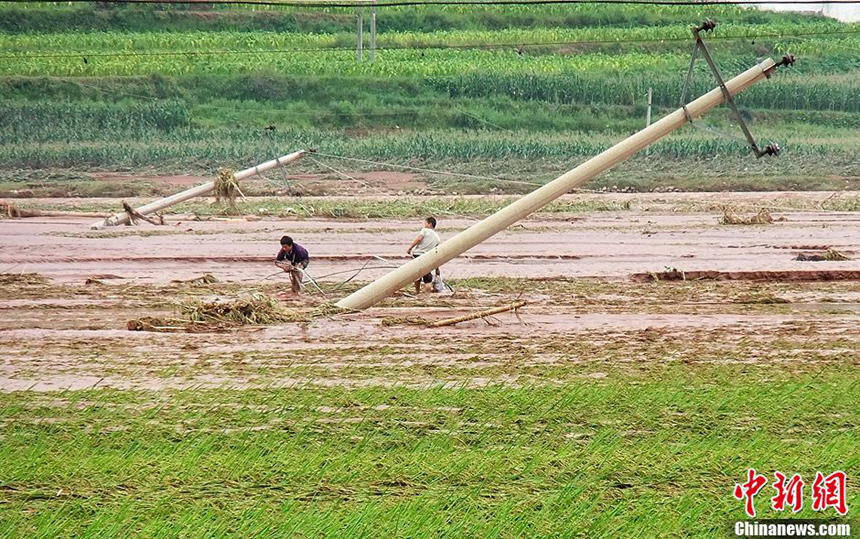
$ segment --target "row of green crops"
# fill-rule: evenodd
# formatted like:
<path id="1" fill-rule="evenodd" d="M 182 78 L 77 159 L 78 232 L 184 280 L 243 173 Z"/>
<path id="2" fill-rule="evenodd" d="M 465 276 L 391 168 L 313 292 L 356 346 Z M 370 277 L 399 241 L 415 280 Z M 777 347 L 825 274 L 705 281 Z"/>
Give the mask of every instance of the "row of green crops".
<path id="1" fill-rule="evenodd" d="M 689 54 L 689 29 L 681 24 L 662 28 L 619 29 L 615 28 L 478 31 L 456 31 L 431 33 L 395 32 L 380 34 L 380 49 L 377 62 L 355 63 L 353 52 L 354 35 L 259 32 L 120 33 L 111 32 L 34 35 L 0 35 L 0 74 L 17 75 L 84 76 L 134 75 L 147 74 L 183 75 L 191 73 L 246 73 L 263 69 L 302 75 L 441 76 L 466 72 L 491 73 L 560 73 L 594 71 L 681 71 Z M 763 38 L 759 37 L 714 42 L 724 50 L 719 62 L 724 69 L 736 72 L 756 62 L 756 55 L 795 52 L 806 56 L 795 69 L 807 72 L 845 72 L 860 68 L 857 52 L 860 48 L 859 26 L 816 21 L 775 25 L 726 25 L 716 36 L 783 36 Z M 489 43 L 526 45 L 521 47 L 489 50 L 464 48 Z M 573 42 L 593 43 L 572 49 L 564 44 Z M 648 40 L 644 53 L 642 43 L 624 43 L 628 40 Z M 550 44 L 538 48 L 533 44 Z"/>
<path id="2" fill-rule="evenodd" d="M 607 136 L 589 136 L 579 133 L 553 137 L 519 134 L 438 132 L 381 136 L 359 140 L 343 135 L 310 131 L 287 131 L 271 137 L 262 137 L 257 133 L 217 130 L 206 133 L 190 131 L 172 141 L 156 137 L 149 141 L 131 141 L 125 140 L 55 144 L 22 143 L 14 144 L 0 144 L 0 160 L 9 167 L 32 168 L 57 167 L 64 168 L 85 167 L 150 166 L 163 164 L 169 161 L 207 168 L 217 167 L 226 163 L 250 163 L 261 162 L 300 147 L 313 147 L 324 153 L 398 162 L 451 160 L 462 162 L 479 159 L 547 159 L 562 160 L 592 156 L 610 147 L 620 139 Z M 652 156 L 669 159 L 708 158 L 731 156 L 749 156 L 749 150 L 744 144 L 687 133 L 656 144 L 648 151 Z M 787 148 L 794 157 L 827 155 L 838 162 L 856 161 L 857 145 L 837 139 L 829 143 L 788 144 Z"/>
<path id="3" fill-rule="evenodd" d="M 501 95 L 488 98 L 441 101 L 417 101 L 411 105 L 386 107 L 385 112 L 379 112 L 379 103 L 369 101 L 355 105 L 348 101 L 332 102 L 326 108 L 302 101 L 274 103 L 240 102 L 221 100 L 193 105 L 179 100 L 143 103 L 112 103 L 81 101 L 0 101 L 0 144 L 35 142 L 124 141 L 151 141 L 172 142 L 193 141 L 221 128 L 227 128 L 226 136 L 247 141 L 278 136 L 263 127 L 276 124 L 278 129 L 292 128 L 337 130 L 352 127 L 415 131 L 455 129 L 459 130 L 540 132 L 566 134 L 571 132 L 608 134 L 616 136 L 634 131 L 644 126 L 645 104 L 635 106 L 556 104 L 537 101 L 515 101 Z M 860 113 L 756 110 L 747 112 L 755 131 L 769 134 L 781 140 L 815 138 L 850 138 L 860 126 Z M 727 108 L 721 108 L 709 114 L 708 122 L 720 125 L 734 123 L 734 117 Z M 659 118 L 666 109 L 659 108 L 653 117 Z"/>
<path id="4" fill-rule="evenodd" d="M 178 100 L 109 103 L 88 101 L 0 101 L 0 144 L 72 142 L 154 142 L 177 143 L 192 142 L 202 137 L 217 137 L 246 142 L 264 139 L 288 142 L 299 132 L 322 131 L 337 133 L 338 126 L 388 127 L 402 136 L 415 132 L 461 130 L 493 132 L 506 137 L 512 132 L 527 133 L 535 140 L 551 141 L 558 137 L 608 137 L 612 140 L 643 127 L 645 106 L 572 105 L 512 100 L 503 96 L 483 99 L 462 99 L 444 102 L 416 102 L 416 106 L 391 107 L 384 113 L 376 113 L 372 101 L 363 108 L 353 107 L 350 102 L 336 102 L 325 108 L 309 108 L 302 102 L 266 104 L 223 101 L 194 105 Z M 782 139 L 813 138 L 819 140 L 853 138 L 860 123 L 860 113 L 744 110 L 757 131 Z M 709 114 L 708 123 L 718 125 L 732 124 L 736 120 L 727 108 L 721 108 Z M 670 109 L 658 107 L 653 117 L 659 118 Z M 263 128 L 276 123 L 276 131 Z"/>
<path id="5" fill-rule="evenodd" d="M 78 103 L 66 102 L 29 102 L 10 104 L 0 104 L 0 140 L 47 137 L 57 140 L 74 140 L 94 134 L 109 139 L 119 133 L 126 137 L 137 137 L 155 130 L 167 132 L 190 126 L 191 114 L 189 107 L 182 101 L 170 100 L 168 101 L 124 104 L 120 106 L 111 103 L 97 102 Z"/>
<path id="6" fill-rule="evenodd" d="M 355 42 L 355 33 L 317 34 L 269 32 L 196 32 L 174 33 L 146 32 L 137 33 L 107 32 L 85 33 L 61 33 L 25 35 L 1 35 L 0 42 L 6 54 L 26 51 L 91 52 L 167 51 L 276 49 L 283 48 L 353 46 Z M 378 47 L 449 46 L 496 44 L 606 42 L 610 43 L 629 42 L 634 46 L 672 40 L 693 44 L 689 24 L 658 27 L 622 28 L 557 28 L 450 31 L 426 32 L 379 32 Z M 860 39 L 847 32 L 860 31 L 860 25 L 847 25 L 832 21 L 813 20 L 807 22 L 755 25 L 731 23 L 723 24 L 706 37 L 721 47 L 724 39 L 746 41 L 753 39 L 763 39 L 776 42 L 788 48 L 793 39 L 805 38 L 797 43 L 804 53 L 813 54 L 830 51 L 830 42 L 852 46 L 860 43 Z"/>
<path id="7" fill-rule="evenodd" d="M 641 74 L 632 73 L 594 74 L 533 74 L 469 73 L 438 77 L 380 79 L 369 77 L 356 77 L 345 86 L 338 76 L 307 76 L 289 75 L 267 71 L 236 75 L 199 74 L 180 77 L 153 76 L 84 78 L 0 77 L 0 95 L 17 100 L 87 100 L 106 101 L 172 99 L 183 99 L 191 105 L 223 100 L 254 103 L 273 109 L 289 103 L 314 103 L 312 109 L 321 110 L 342 103 L 350 103 L 362 113 L 383 113 L 402 108 L 421 108 L 427 104 L 448 106 L 450 99 L 486 99 L 536 103 L 621 106 L 644 106 L 648 87 L 652 88 L 654 102 L 658 107 L 677 108 L 684 79 L 683 73 Z M 789 69 L 747 90 L 738 97 L 739 105 L 748 108 L 791 111 L 806 110 L 860 112 L 860 78 L 853 74 L 821 75 L 796 74 Z M 695 77 L 689 95 L 696 96 L 712 89 L 715 84 L 710 73 L 700 72 Z"/>
<path id="8" fill-rule="evenodd" d="M 653 90 L 653 101 L 657 106 L 677 108 L 684 82 L 683 77 L 675 73 L 652 75 L 593 76 L 589 74 L 538 75 L 522 74 L 477 73 L 452 77 L 438 77 L 425 79 L 428 84 L 452 97 L 484 97 L 492 95 L 505 95 L 517 100 L 558 102 L 599 103 L 626 105 L 640 105 L 650 86 Z M 782 74 L 747 90 L 737 98 L 742 106 L 766 109 L 802 109 L 855 112 L 860 111 L 860 77 L 850 80 L 832 80 L 826 77 L 793 76 L 789 73 Z M 710 91 L 716 84 L 703 72 L 693 80 L 688 95 L 694 97 Z"/>
<path id="9" fill-rule="evenodd" d="M 677 107 L 684 78 L 682 73 L 685 60 L 677 57 L 668 67 L 668 73 L 652 74 L 626 72 L 620 75 L 601 75 L 591 72 L 637 61 L 663 62 L 666 57 L 589 55 L 569 59 L 547 56 L 537 59 L 484 51 L 488 55 L 495 55 L 498 69 L 489 73 L 483 68 L 476 68 L 462 51 L 435 51 L 460 57 L 432 63 L 424 60 L 404 61 L 397 65 L 405 70 L 434 73 L 408 86 L 420 92 L 423 85 L 438 94 L 454 98 L 469 97 L 506 96 L 517 101 L 541 101 L 555 103 L 626 105 L 641 105 L 649 87 L 653 89 L 654 103 L 662 107 Z M 816 110 L 860 112 L 860 78 L 796 75 L 787 71 L 744 92 L 739 101 L 742 106 L 763 109 Z M 320 65 L 314 75 L 298 83 L 281 75 L 265 76 L 247 73 L 249 87 L 220 85 L 222 91 L 216 96 L 231 99 L 285 101 L 291 99 L 315 99 L 312 89 L 317 88 L 317 95 L 331 95 L 340 91 L 322 88 L 323 83 L 333 83 L 331 79 L 311 83 L 312 79 L 335 76 L 336 66 L 342 66 L 344 72 L 361 69 L 383 71 L 390 68 L 392 64 L 357 64 L 348 58 L 335 63 L 316 59 L 312 65 Z M 712 89 L 715 84 L 708 73 L 698 73 L 688 95 L 695 97 Z M 230 72 L 230 65 L 213 59 L 205 65 L 218 71 L 198 75 L 215 75 Z M 139 93 L 132 87 L 121 95 L 128 98 Z M 517 73 L 505 72 L 518 66 L 531 71 Z M 153 69 L 163 69 L 164 65 L 153 59 Z M 146 98 L 153 94 L 152 88 L 143 88 Z M 357 86 L 368 86 L 368 81 L 356 81 Z M 399 96 L 406 90 L 405 86 L 396 90 Z M 568 72 L 574 65 L 582 71 Z M 299 63 L 288 66 L 295 71 Z M 246 91 L 252 87 L 258 89 L 253 92 Z M 107 92 L 104 98 L 113 99 Z M 82 63 L 86 70 L 92 67 Z M 505 58 L 514 59 L 508 64 Z"/>
<path id="10" fill-rule="evenodd" d="M 401 76 L 443 76 L 471 72 L 524 73 L 552 73 L 631 70 L 680 70 L 687 60 L 683 55 L 669 55 L 642 53 L 607 54 L 601 53 L 571 56 L 546 55 L 542 56 L 523 55 L 514 50 L 396 50 L 388 51 L 375 62 L 356 63 L 354 52 L 344 50 L 267 53 L 252 52 L 244 53 L 235 52 L 216 54 L 172 54 L 163 56 L 146 53 L 136 56 L 112 56 L 82 55 L 41 58 L 7 58 L 0 60 L 0 75 L 57 76 L 126 76 L 155 73 L 172 76 L 208 73 L 224 74 L 247 73 L 262 70 L 301 75 L 323 75 L 396 77 Z"/>

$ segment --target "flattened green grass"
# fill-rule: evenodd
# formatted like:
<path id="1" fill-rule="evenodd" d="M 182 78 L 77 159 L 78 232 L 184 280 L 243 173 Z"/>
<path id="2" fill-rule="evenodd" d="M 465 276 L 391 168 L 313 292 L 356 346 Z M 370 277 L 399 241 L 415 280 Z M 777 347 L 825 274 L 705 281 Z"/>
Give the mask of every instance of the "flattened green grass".
<path id="1" fill-rule="evenodd" d="M 812 476 L 817 471 L 845 470 L 851 479 L 860 471 L 856 434 L 859 421 L 857 366 L 833 363 L 822 370 L 798 375 L 776 366 L 669 366 L 657 372 L 633 375 L 610 371 L 606 378 L 570 380 L 561 386 L 491 387 L 486 389 L 324 388 L 237 391 L 123 392 L 110 390 L 56 394 L 13 393 L 1 395 L 0 460 L 0 536 L 187 537 L 359 537 L 672 536 L 724 536 L 727 521 L 743 517 L 742 505 L 731 497 L 732 488 L 749 466 L 769 475 L 776 470 Z M 761 517 L 773 517 L 766 492 L 757 501 Z M 859 491 L 849 489 L 848 507 L 860 504 Z"/>

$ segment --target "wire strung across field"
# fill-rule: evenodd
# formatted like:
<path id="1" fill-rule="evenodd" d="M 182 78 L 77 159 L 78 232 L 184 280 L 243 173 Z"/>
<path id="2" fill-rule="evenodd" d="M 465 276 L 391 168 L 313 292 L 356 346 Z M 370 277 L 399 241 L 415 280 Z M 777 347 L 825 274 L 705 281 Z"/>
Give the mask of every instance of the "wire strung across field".
<path id="1" fill-rule="evenodd" d="M 442 175 L 469 179 L 488 180 L 498 182 L 536 186 L 539 187 L 543 185 L 542 183 L 522 180 L 517 180 L 488 176 L 475 175 L 471 174 L 437 170 L 427 168 L 396 164 L 364 159 L 329 154 L 317 151 L 315 155 L 348 161 L 359 162 L 401 169 Z"/>
<path id="2" fill-rule="evenodd" d="M 315 155 L 338 159 L 365 163 L 383 167 L 391 167 L 464 178 L 465 179 L 479 179 L 505 183 L 527 184 L 538 187 L 545 185 L 545 183 L 523 181 L 489 176 L 482 176 L 401 165 L 366 159 L 361 159 L 316 152 Z M 812 211 L 817 213 L 842 214 L 847 212 L 836 210 L 827 210 L 822 207 L 815 209 L 796 208 L 783 206 L 756 204 L 733 203 L 729 206 L 754 210 L 766 209 L 786 213 L 792 213 Z M 687 198 L 686 201 L 707 206 L 713 206 L 715 202 L 704 199 L 695 199 Z M 608 194 L 602 191 L 580 188 L 575 188 L 577 192 L 602 195 Z M 835 190 L 825 202 L 829 201 L 839 193 Z"/>
<path id="3" fill-rule="evenodd" d="M 329 165 L 327 165 L 309 155 L 305 157 L 318 165 L 335 173 L 346 179 L 350 180 L 356 183 L 376 192 L 378 194 L 383 195 L 387 194 L 382 191 L 361 180 L 356 178 L 337 169 Z"/>

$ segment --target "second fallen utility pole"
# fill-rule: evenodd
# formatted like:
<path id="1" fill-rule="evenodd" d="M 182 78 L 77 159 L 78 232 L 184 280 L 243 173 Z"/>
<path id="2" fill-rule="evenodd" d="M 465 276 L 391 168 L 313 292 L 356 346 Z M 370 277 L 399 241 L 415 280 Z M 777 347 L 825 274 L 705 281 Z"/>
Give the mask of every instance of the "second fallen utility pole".
<path id="1" fill-rule="evenodd" d="M 794 58 L 785 57 L 778 65 L 770 58 L 747 70 L 695 100 L 545 185 L 528 194 L 422 255 L 339 301 L 336 305 L 341 308 L 355 310 L 365 309 L 388 297 L 403 287 L 458 256 L 520 220 L 537 211 L 561 196 L 630 157 L 637 152 L 685 125 L 690 119 L 701 116 L 725 101 L 727 95 L 736 95 L 770 75 L 780 65 L 790 64 Z"/>
<path id="2" fill-rule="evenodd" d="M 146 215 L 190 199 L 208 194 L 216 189 L 215 181 L 210 181 L 165 198 L 158 200 L 135 209 L 136 212 L 142 215 Z M 237 181 L 241 180 L 301 159 L 305 154 L 305 150 L 301 150 L 235 173 L 233 177 Z M 131 216 L 126 212 L 96 222 L 91 225 L 91 229 L 98 229 L 107 226 L 115 226 L 129 223 Z"/>

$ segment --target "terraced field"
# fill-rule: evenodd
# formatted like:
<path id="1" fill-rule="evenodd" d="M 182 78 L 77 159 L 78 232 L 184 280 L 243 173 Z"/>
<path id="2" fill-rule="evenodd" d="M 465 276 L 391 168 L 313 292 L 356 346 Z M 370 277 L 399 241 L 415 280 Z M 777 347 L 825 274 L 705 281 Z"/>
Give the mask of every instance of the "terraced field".
<path id="1" fill-rule="evenodd" d="M 858 27 L 821 18 L 756 12 L 732 7 L 677 9 L 551 7 L 482 9 L 430 8 L 409 16 L 399 9 L 380 10 L 379 52 L 375 61 L 355 61 L 352 13 L 331 9 L 312 13 L 294 9 L 260 11 L 125 7 L 110 9 L 59 6 L 41 9 L 1 5 L 0 112 L 0 176 L 4 192 L 33 189 L 47 169 L 55 182 L 93 179 L 92 172 L 132 169 L 157 174 L 211 174 L 220 166 L 239 168 L 297 148 L 315 147 L 328 154 L 377 161 L 357 166 L 322 157 L 302 164 L 299 171 L 344 178 L 331 170 L 379 170 L 381 162 L 495 176 L 542 182 L 644 125 L 647 90 L 652 87 L 656 118 L 677 106 L 691 48 L 689 27 L 707 15 L 719 21 L 711 46 L 725 74 L 737 73 L 768 55 L 796 54 L 801 60 L 790 70 L 738 97 L 761 142 L 776 141 L 784 148 L 784 161 L 764 163 L 748 159 L 744 143 L 687 129 L 594 185 L 649 190 L 658 182 L 686 189 L 747 189 L 756 184 L 779 189 L 854 188 L 858 173 L 856 129 L 860 126 Z M 451 180 L 436 174 L 422 174 L 440 192 L 520 191 L 515 184 L 497 181 Z M 701 64 L 692 83 L 691 96 L 713 88 L 713 78 Z M 707 121 L 738 134 L 732 115 L 720 110 Z"/>

